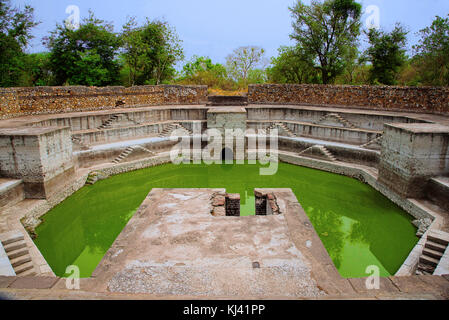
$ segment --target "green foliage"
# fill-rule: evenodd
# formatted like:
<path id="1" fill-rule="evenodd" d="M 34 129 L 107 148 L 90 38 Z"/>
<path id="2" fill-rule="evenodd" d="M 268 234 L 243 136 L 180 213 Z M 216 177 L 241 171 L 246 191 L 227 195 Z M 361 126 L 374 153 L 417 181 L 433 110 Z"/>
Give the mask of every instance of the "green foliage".
<path id="1" fill-rule="evenodd" d="M 414 46 L 417 54 L 414 58 L 415 65 L 424 84 L 428 85 L 445 86 L 449 86 L 449 14 L 448 17 L 444 18 L 437 16 L 430 27 L 428 27 L 420 31 L 421 38 L 418 45 Z"/>
<path id="2" fill-rule="evenodd" d="M 267 82 L 267 74 L 266 70 L 262 69 L 253 69 L 248 72 L 247 84 L 262 84 Z"/>
<path id="3" fill-rule="evenodd" d="M 398 75 L 401 69 L 405 64 L 407 60 L 405 53 L 406 39 L 407 32 L 401 25 L 397 24 L 392 32 L 388 33 L 380 30 L 372 29 L 367 33 L 370 45 L 366 52 L 367 60 L 372 63 L 372 67 L 370 71 L 370 82 L 373 84 L 381 84 L 390 85 L 397 84 Z"/>
<path id="4" fill-rule="evenodd" d="M 227 68 L 228 74 L 233 80 L 237 82 L 244 83 L 248 82 L 250 72 L 255 69 L 263 63 L 263 58 L 265 53 L 265 49 L 255 46 L 247 46 L 245 47 L 240 47 L 234 50 L 232 54 L 228 55 L 226 64 Z"/>
<path id="5" fill-rule="evenodd" d="M 206 85 L 212 88 L 219 88 L 227 90 L 232 90 L 235 86 L 234 82 L 228 78 L 227 71 L 225 67 L 221 64 L 214 64 L 210 58 L 208 57 L 193 56 L 191 60 L 186 63 L 183 67 L 181 75 L 177 82 L 181 84 L 202 85 Z"/>
<path id="6" fill-rule="evenodd" d="M 357 38 L 360 34 L 360 20 L 362 13 L 362 6 L 354 0 L 326 0 L 322 2 L 316 0 L 312 0 L 311 5 L 306 5 L 300 0 L 293 7 L 289 8 L 294 19 L 293 26 L 293 32 L 290 37 L 298 42 L 298 46 L 305 49 L 321 72 L 321 79 L 324 84 L 332 83 L 337 76 L 343 73 L 345 66 L 345 58 L 348 54 L 349 49 L 357 46 Z"/>
<path id="7" fill-rule="evenodd" d="M 32 36 L 30 30 L 39 23 L 34 22 L 34 9 L 26 5 L 22 12 L 16 8 L 12 8 L 9 0 L 0 0 L 0 86 L 5 87 L 17 86 L 22 84 L 22 80 L 24 76 L 25 58 L 24 50 Z"/>
<path id="8" fill-rule="evenodd" d="M 194 55 L 192 59 L 183 66 L 183 70 L 182 72 L 184 76 L 186 78 L 194 76 L 200 72 L 211 71 L 218 67 L 218 68 L 222 65 L 216 64 L 218 65 L 214 65 L 209 57 L 201 57 Z"/>
<path id="9" fill-rule="evenodd" d="M 319 82 L 319 76 L 317 70 L 314 66 L 313 57 L 305 50 L 301 47 L 298 46 L 294 47 L 283 46 L 278 49 L 279 57 L 273 57 L 271 61 L 272 67 L 267 69 L 268 81 L 275 83 L 314 83 Z"/>
<path id="10" fill-rule="evenodd" d="M 185 57 L 181 45 L 181 41 L 177 35 L 175 30 L 165 22 L 156 20 L 154 21 L 147 20 L 144 26 L 138 27 L 135 18 L 132 18 L 124 25 L 121 37 L 123 42 L 124 56 L 130 72 L 129 77 L 131 85 L 138 84 L 159 84 L 164 83 L 173 79 L 176 73 L 174 65 Z"/>
<path id="11" fill-rule="evenodd" d="M 25 74 L 22 85 L 27 86 L 50 86 L 54 84 L 54 78 L 52 73 L 50 69 L 50 53 L 46 52 L 42 52 L 44 53 L 39 53 L 26 55 L 25 60 Z"/>
<path id="12" fill-rule="evenodd" d="M 264 56 L 264 49 L 254 46 L 239 47 L 226 58 L 226 65 L 215 63 L 208 57 L 195 56 L 185 64 L 179 74 L 174 66 L 185 58 L 181 42 L 175 30 L 167 22 L 147 19 L 142 26 L 133 17 L 128 20 L 120 34 L 113 33 L 113 25 L 97 18 L 90 11 L 88 18 L 84 20 L 77 31 L 58 24 L 44 41 L 50 52 L 26 54 L 25 49 L 32 37 L 31 31 L 38 23 L 34 22 L 34 9 L 27 5 L 22 10 L 12 7 L 9 0 L 0 0 L 0 87 L 21 86 L 72 85 L 104 86 L 119 84 L 127 86 L 150 84 L 167 84 L 172 83 L 206 85 L 218 91 L 228 91 L 245 90 L 249 84 L 273 83 L 376 84 L 417 86 L 422 85 L 449 86 L 449 17 L 436 16 L 431 26 L 420 31 L 421 40 L 414 46 L 415 56 L 409 60 L 405 52 L 407 32 L 399 23 L 391 33 L 373 29 L 366 33 L 370 46 L 362 56 L 358 49 L 361 24 L 362 6 L 355 0 L 311 0 L 309 5 L 299 0 L 289 9 L 293 18 L 291 39 L 296 41 L 295 46 L 283 46 L 278 49 L 278 56 L 272 58 L 268 68 Z"/>
<path id="13" fill-rule="evenodd" d="M 117 60 L 115 59 L 120 45 L 120 39 L 113 31 L 113 26 L 105 21 L 95 18 L 91 11 L 89 17 L 82 22 L 78 30 L 73 30 L 63 25 L 57 24 L 56 28 L 45 41 L 50 51 L 50 67 L 55 77 L 55 81 L 57 85 L 62 85 L 66 84 L 75 85 L 102 86 L 113 85 L 119 83 L 119 75 L 120 66 Z"/>

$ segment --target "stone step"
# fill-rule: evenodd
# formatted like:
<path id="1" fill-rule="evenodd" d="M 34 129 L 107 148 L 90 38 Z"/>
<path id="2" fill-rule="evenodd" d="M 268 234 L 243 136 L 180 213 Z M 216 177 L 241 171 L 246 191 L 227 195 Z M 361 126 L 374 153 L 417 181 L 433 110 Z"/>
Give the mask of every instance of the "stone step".
<path id="1" fill-rule="evenodd" d="M 435 267 L 427 265 L 419 264 L 418 265 L 417 270 L 423 272 L 423 273 L 432 275 L 435 270 Z"/>
<path id="2" fill-rule="evenodd" d="M 36 271 L 35 273 L 34 268 L 32 268 L 26 271 L 21 273 L 20 276 L 23 277 L 33 277 L 37 276 Z"/>
<path id="3" fill-rule="evenodd" d="M 14 259 L 10 260 L 10 262 L 13 268 L 16 268 L 26 263 L 28 263 L 32 261 L 31 257 L 29 256 L 25 256 L 27 257 L 21 257 Z"/>
<path id="4" fill-rule="evenodd" d="M 438 266 L 439 260 L 431 257 L 425 256 L 427 255 L 422 255 L 419 260 L 419 263 L 422 264 L 431 266 L 436 267 Z"/>
<path id="5" fill-rule="evenodd" d="M 428 271 L 427 269 L 423 269 L 419 267 L 418 268 L 416 272 L 416 275 L 432 275 L 433 273 L 433 271 Z"/>
<path id="6" fill-rule="evenodd" d="M 436 251 L 426 248 L 424 248 L 423 253 L 423 255 L 436 259 L 439 261 L 440 261 L 443 255 L 443 253 L 438 251 Z"/>
<path id="7" fill-rule="evenodd" d="M 9 245 L 4 246 L 5 252 L 7 253 L 15 251 L 20 249 L 27 248 L 27 244 L 23 241 L 18 241 L 20 242 L 15 242 Z"/>
<path id="8" fill-rule="evenodd" d="M 324 121 L 330 119 L 328 118 L 333 118 L 339 122 L 345 126 L 343 127 L 348 127 L 354 129 L 358 128 L 352 123 L 340 115 L 339 114 L 335 114 L 331 113 L 333 114 L 328 114 L 321 117 L 315 124 L 318 124 Z"/>
<path id="9" fill-rule="evenodd" d="M 436 243 L 443 245 L 447 247 L 449 244 L 449 234 L 441 231 L 435 230 L 430 230 L 426 239 Z"/>
<path id="10" fill-rule="evenodd" d="M 25 250 L 13 251 L 9 254 L 8 253 L 8 258 L 11 260 L 21 257 L 22 257 L 29 254 L 29 253 L 28 249 L 23 249 Z"/>
<path id="11" fill-rule="evenodd" d="M 13 237 L 4 241 L 2 241 L 3 246 L 6 246 L 13 243 L 17 242 L 22 241 L 24 240 L 24 236 L 22 235 L 17 235 Z"/>
<path id="12" fill-rule="evenodd" d="M 319 146 L 319 148 L 323 153 L 325 155 L 330 159 L 333 161 L 336 161 L 336 159 L 333 155 L 327 148 L 323 146 Z"/>
<path id="13" fill-rule="evenodd" d="M 34 271 L 34 266 L 32 262 L 28 262 L 14 269 L 16 275 L 21 276 L 27 271 L 32 270 Z"/>
<path id="14" fill-rule="evenodd" d="M 443 253 L 445 252 L 446 248 L 446 246 L 427 240 L 426 245 L 425 243 L 425 248 L 426 248 Z"/>

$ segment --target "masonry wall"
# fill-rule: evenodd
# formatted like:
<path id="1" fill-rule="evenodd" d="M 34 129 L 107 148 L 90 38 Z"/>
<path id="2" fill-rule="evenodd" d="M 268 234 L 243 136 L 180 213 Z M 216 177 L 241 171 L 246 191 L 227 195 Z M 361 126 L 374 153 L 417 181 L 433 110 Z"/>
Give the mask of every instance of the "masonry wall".
<path id="1" fill-rule="evenodd" d="M 147 105 L 190 105 L 205 104 L 207 101 L 207 86 L 185 86 L 161 85 L 159 86 L 139 86 L 127 88 L 123 87 L 102 87 L 104 88 L 79 86 L 67 87 L 45 87 L 23 88 L 12 88 L 0 89 L 0 119 L 10 118 L 22 115 L 69 112 L 76 111 L 110 109 L 142 104 Z"/>
<path id="2" fill-rule="evenodd" d="M 60 128 L 32 128 L 4 129 L 0 130 L 0 175 L 8 178 L 24 180 L 25 194 L 26 198 L 45 199 L 51 194 L 58 190 L 58 188 L 69 180 L 74 171 L 72 152 L 71 130 L 65 126 Z"/>
<path id="3" fill-rule="evenodd" d="M 320 105 L 349 106 L 385 110 L 393 110 L 423 112 L 442 113 L 449 113 L 449 87 L 406 87 L 384 86 L 359 86 L 337 85 L 298 85 L 288 84 L 284 85 L 270 84 L 263 85 L 250 85 L 248 95 L 248 104 L 301 104 Z"/>
<path id="4" fill-rule="evenodd" d="M 449 174 L 449 128 L 438 125 L 427 125 L 399 124 L 386 124 L 385 128 L 381 154 L 379 165 L 379 181 L 402 196 L 409 198 L 420 198 L 425 195 L 424 191 L 428 181 L 431 177 Z"/>

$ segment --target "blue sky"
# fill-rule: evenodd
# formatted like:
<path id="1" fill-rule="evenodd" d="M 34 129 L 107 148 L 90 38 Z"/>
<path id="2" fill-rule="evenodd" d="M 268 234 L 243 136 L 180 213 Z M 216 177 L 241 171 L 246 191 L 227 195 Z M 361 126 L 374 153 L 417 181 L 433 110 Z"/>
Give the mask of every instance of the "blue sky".
<path id="1" fill-rule="evenodd" d="M 291 18 L 288 7 L 294 4 L 296 0 L 129 0 L 123 1 L 104 0 L 12 0 L 13 5 L 23 7 L 24 3 L 35 7 L 36 19 L 42 22 L 34 31 L 34 38 L 28 52 L 37 52 L 45 50 L 40 40 L 50 31 L 54 29 L 56 23 L 65 20 L 68 16 L 65 12 L 67 5 L 77 5 L 80 9 L 82 18 L 87 16 L 88 10 L 92 9 L 97 17 L 114 23 L 116 31 L 120 31 L 128 16 L 136 16 L 139 22 L 143 22 L 146 17 L 164 19 L 176 28 L 178 34 L 183 41 L 183 46 L 188 60 L 193 54 L 208 56 L 212 58 L 214 62 L 224 63 L 226 56 L 239 46 L 256 45 L 265 48 L 268 57 L 275 56 L 279 46 L 292 44 L 289 35 L 291 31 Z M 449 15 L 449 0 L 359 0 L 365 9 L 370 5 L 377 5 L 380 10 L 380 21 L 381 27 L 387 30 L 391 30 L 396 22 L 400 22 L 410 30 L 409 39 L 409 48 L 418 40 L 415 33 L 426 26 L 430 25 L 436 15 L 445 16 Z M 306 4 L 311 1 L 305 0 Z"/>

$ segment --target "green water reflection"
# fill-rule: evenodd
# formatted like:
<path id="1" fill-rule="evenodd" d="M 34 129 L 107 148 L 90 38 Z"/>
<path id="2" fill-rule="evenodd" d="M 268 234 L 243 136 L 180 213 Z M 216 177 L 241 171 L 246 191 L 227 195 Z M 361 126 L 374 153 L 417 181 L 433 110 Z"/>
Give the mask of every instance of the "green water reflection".
<path id="1" fill-rule="evenodd" d="M 53 270 L 59 276 L 63 276 L 68 265 L 76 265 L 80 267 L 82 277 L 89 277 L 126 224 L 152 188 L 226 188 L 228 193 L 240 193 L 242 201 L 242 215 L 253 215 L 255 210 L 254 188 L 291 188 L 306 211 L 316 230 L 340 273 L 344 277 L 364 277 L 367 265 L 378 265 L 382 276 L 389 276 L 396 272 L 418 240 L 410 216 L 372 188 L 351 178 L 311 169 L 280 163 L 278 173 L 273 176 L 260 176 L 258 165 L 236 165 L 232 166 L 214 165 L 185 165 L 177 166 L 169 164 L 118 175 L 83 188 L 49 212 L 44 218 L 44 222 L 36 230 L 38 237 L 35 242 Z"/>

